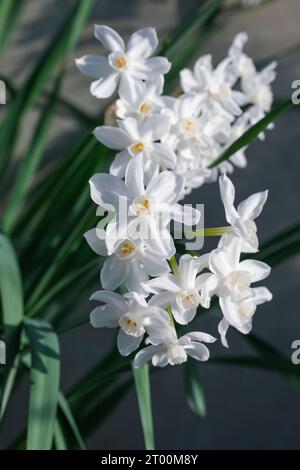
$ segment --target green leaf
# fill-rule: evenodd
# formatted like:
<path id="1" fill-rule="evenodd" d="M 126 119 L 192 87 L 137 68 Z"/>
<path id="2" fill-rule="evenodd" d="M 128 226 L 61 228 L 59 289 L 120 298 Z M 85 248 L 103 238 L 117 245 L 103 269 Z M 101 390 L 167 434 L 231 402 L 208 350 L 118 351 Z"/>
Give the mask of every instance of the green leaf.
<path id="1" fill-rule="evenodd" d="M 66 56 L 71 52 L 77 41 L 81 33 L 82 28 L 89 14 L 95 0 L 86 0 L 83 2 L 79 0 L 74 9 L 65 21 L 47 49 L 33 70 L 27 81 L 14 100 L 2 125 L 0 131 L 0 146 L 1 150 L 0 161 L 0 170 L 3 174 L 10 158 L 11 150 L 14 144 L 20 123 L 22 118 L 31 105 L 32 105 L 47 82 L 50 75 L 57 63 L 61 60 L 61 63 L 66 60 Z"/>
<path id="2" fill-rule="evenodd" d="M 55 445 L 56 449 L 60 450 L 67 449 L 75 449 L 85 450 L 86 448 L 69 404 L 63 393 L 59 391 L 58 400 L 58 404 L 59 408 L 57 417 L 55 425 L 54 437 Z"/>
<path id="3" fill-rule="evenodd" d="M 144 439 L 145 447 L 146 450 L 154 450 L 155 448 L 154 436 L 153 423 L 152 411 L 151 398 L 150 381 L 149 374 L 149 364 L 144 364 L 138 368 L 133 368 L 133 373 L 140 414 Z"/>
<path id="4" fill-rule="evenodd" d="M 269 113 L 263 118 L 250 128 L 239 138 L 233 143 L 215 160 L 209 165 L 210 169 L 215 167 L 224 161 L 228 159 L 238 151 L 244 147 L 248 145 L 256 139 L 258 135 L 262 132 L 282 114 L 293 106 L 293 104 L 290 99 L 285 102 L 281 104 Z"/>
<path id="5" fill-rule="evenodd" d="M 194 359 L 189 359 L 185 365 L 185 374 L 186 396 L 187 402 L 190 409 L 198 418 L 202 420 L 206 415 L 206 410 L 205 397 L 199 373 L 199 365 Z"/>
<path id="6" fill-rule="evenodd" d="M 25 4 L 24 0 L 1 0 L 0 9 L 0 50 L 1 52 L 7 42 L 15 24 Z"/>
<path id="7" fill-rule="evenodd" d="M 27 433 L 27 442 L 26 446 L 27 450 L 50 450 L 52 446 L 54 427 L 57 409 L 60 375 L 59 345 L 57 336 L 49 323 L 41 320 L 34 320 L 26 319 L 26 330 L 30 345 L 31 351 L 31 359 L 30 380 L 31 378 L 28 422 Z"/>
<path id="8" fill-rule="evenodd" d="M 2 311 L 4 330 L 4 338 L 6 345 L 7 356 L 5 369 L 1 378 L 0 389 L 0 421 L 2 420 L 11 393 L 18 369 L 19 359 L 18 353 L 20 342 L 20 337 L 23 318 L 23 292 L 21 276 L 17 260 L 14 249 L 8 237 L 4 234 L 0 234 L 0 284 Z"/>
<path id="9" fill-rule="evenodd" d="M 12 190 L 10 194 L 8 203 L 3 220 L 3 226 L 6 231 L 11 231 L 16 220 L 23 206 L 28 191 L 30 187 L 44 151 L 49 133 L 49 129 L 54 113 L 57 102 L 58 95 L 63 78 L 63 74 L 60 73 L 54 84 L 53 92 L 50 95 L 35 130 L 34 129 L 32 140 L 25 154 L 22 159 L 19 169 L 16 176 Z"/>

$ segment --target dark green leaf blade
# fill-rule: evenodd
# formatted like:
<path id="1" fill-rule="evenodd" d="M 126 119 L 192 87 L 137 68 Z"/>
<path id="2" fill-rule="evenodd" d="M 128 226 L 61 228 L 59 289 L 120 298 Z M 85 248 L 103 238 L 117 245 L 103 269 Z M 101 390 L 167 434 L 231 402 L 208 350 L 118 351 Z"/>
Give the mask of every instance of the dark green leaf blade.
<path id="1" fill-rule="evenodd" d="M 31 358 L 30 379 L 31 377 L 29 408 L 27 435 L 27 450 L 50 450 L 52 446 L 54 427 L 57 409 L 60 375 L 59 344 L 58 339 L 50 324 L 41 320 L 34 320 L 26 319 L 26 331 L 30 343 L 31 353 Z"/>
<path id="2" fill-rule="evenodd" d="M 144 364 L 138 368 L 133 368 L 133 373 L 140 414 L 144 439 L 145 447 L 146 450 L 154 450 L 155 448 L 154 436 L 153 421 L 152 413 L 151 396 L 150 384 L 149 371 L 149 364 Z"/>

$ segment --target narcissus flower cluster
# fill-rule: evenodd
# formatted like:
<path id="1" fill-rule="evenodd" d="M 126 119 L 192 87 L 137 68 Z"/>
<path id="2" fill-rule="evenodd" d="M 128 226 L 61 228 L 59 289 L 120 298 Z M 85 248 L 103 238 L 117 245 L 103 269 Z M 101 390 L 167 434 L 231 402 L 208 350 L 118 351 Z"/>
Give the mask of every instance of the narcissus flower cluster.
<path id="1" fill-rule="evenodd" d="M 135 351 L 133 362 L 135 368 L 150 360 L 154 366 L 176 365 L 185 362 L 189 356 L 204 362 L 210 357 L 207 345 L 217 339 L 208 333 L 194 331 L 186 334 L 186 327 L 197 315 L 198 309 L 209 309 L 213 297 L 218 298 L 222 316 L 219 322 L 218 330 L 223 346 L 228 347 L 226 335 L 230 326 L 244 334 L 251 332 L 253 316 L 258 305 L 270 300 L 273 296 L 266 287 L 252 285 L 266 278 L 270 272 L 269 266 L 259 260 L 245 259 L 246 253 L 257 253 L 259 245 L 255 220 L 260 214 L 267 199 L 268 191 L 253 194 L 236 206 L 234 186 L 226 174 L 231 173 L 235 167 L 246 167 L 245 148 L 235 153 L 230 159 L 211 170 L 211 163 L 231 144 L 270 110 L 273 98 L 271 84 L 275 77 L 275 62 L 259 72 L 243 50 L 248 36 L 244 33 L 238 34 L 228 51 L 228 56 L 214 68 L 211 55 L 200 56 L 192 70 L 186 68 L 180 72 L 181 94 L 177 97 L 163 95 L 164 77 L 172 66 L 166 58 L 153 56 L 159 42 L 154 28 L 145 28 L 131 35 L 126 45 L 117 32 L 107 26 L 95 26 L 95 36 L 108 52 L 107 56 L 84 56 L 76 60 L 78 68 L 86 75 L 93 78 L 89 91 L 97 98 L 115 97 L 115 126 L 101 125 L 94 130 L 94 136 L 103 144 L 116 152 L 108 174 L 104 173 L 95 174 L 90 180 L 91 198 L 100 207 L 110 213 L 110 221 L 104 226 L 100 224 L 86 233 L 85 238 L 95 253 L 105 258 L 100 277 L 103 289 L 93 293 L 91 300 L 101 303 L 91 312 L 91 324 L 95 327 L 119 328 L 117 342 L 120 353 L 126 357 Z M 202 215 L 199 210 L 180 203 L 185 195 L 206 182 L 214 181 L 219 177 L 220 193 L 228 226 L 220 231 L 217 248 L 206 254 L 186 253 L 178 257 L 171 222 L 181 225 L 197 236 L 197 226 Z"/>

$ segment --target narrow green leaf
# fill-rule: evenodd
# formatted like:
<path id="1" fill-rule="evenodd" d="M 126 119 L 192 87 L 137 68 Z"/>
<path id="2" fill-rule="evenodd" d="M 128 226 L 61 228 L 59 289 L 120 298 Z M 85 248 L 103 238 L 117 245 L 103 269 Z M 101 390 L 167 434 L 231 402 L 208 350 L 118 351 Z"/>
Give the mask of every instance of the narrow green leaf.
<path id="1" fill-rule="evenodd" d="M 198 418 L 202 420 L 206 415 L 206 410 L 205 397 L 202 385 L 200 378 L 199 369 L 199 364 L 195 360 L 189 359 L 185 366 L 185 375 L 186 395 L 187 403 L 190 409 Z"/>
<path id="2" fill-rule="evenodd" d="M 0 50 L 1 52 L 7 42 L 17 20 L 25 4 L 24 0 L 1 0 L 0 9 Z"/>
<path id="3" fill-rule="evenodd" d="M 49 129 L 54 113 L 57 102 L 57 98 L 64 74 L 60 73 L 54 84 L 53 92 L 50 95 L 35 130 L 34 129 L 32 140 L 22 160 L 14 182 L 12 190 L 10 194 L 8 204 L 4 215 L 3 224 L 4 229 L 8 232 L 12 229 L 24 204 L 25 199 L 32 182 L 34 176 L 39 164 L 44 151 L 49 133 Z"/>
<path id="4" fill-rule="evenodd" d="M 228 159 L 238 151 L 249 144 L 256 139 L 258 135 L 262 132 L 282 114 L 289 109 L 294 105 L 290 99 L 285 102 L 281 104 L 269 113 L 249 129 L 239 138 L 233 143 L 215 160 L 209 165 L 209 169 L 216 167 L 222 162 Z"/>
<path id="5" fill-rule="evenodd" d="M 2 125 L 0 131 L 0 146 L 1 150 L 0 161 L 0 171 L 3 172 L 10 157 L 11 148 L 14 144 L 20 123 L 23 116 L 36 99 L 46 83 L 52 71 L 59 61 L 66 60 L 66 56 L 71 52 L 79 37 L 83 26 L 89 14 L 95 0 L 86 0 L 83 2 L 79 0 L 74 9 L 66 20 L 41 58 L 36 65 L 27 81 L 14 100 Z"/>
<path id="6" fill-rule="evenodd" d="M 50 450 L 52 446 L 54 427 L 57 409 L 60 375 L 59 345 L 58 339 L 50 324 L 44 321 L 26 319 L 26 331 L 30 343 L 31 353 L 31 360 L 30 379 L 31 377 L 29 408 L 27 435 L 27 442 L 26 446 L 27 450 Z"/>
<path id="7" fill-rule="evenodd" d="M 54 437 L 55 443 L 55 447 L 60 450 L 65 449 L 75 449 L 85 450 L 86 448 L 69 404 L 63 393 L 59 391 L 58 400 L 58 404 L 59 408 L 57 417 L 55 425 Z M 73 443 L 75 437 L 75 446 Z"/>
<path id="8" fill-rule="evenodd" d="M 15 380 L 19 362 L 19 358 L 18 354 L 20 342 L 20 338 L 23 316 L 23 291 L 20 271 L 14 249 L 10 241 L 6 235 L 0 233 L 0 284 L 2 311 L 4 330 L 4 338 L 6 345 L 6 365 L 1 379 L 0 388 L 0 421 L 2 420 L 13 386 Z"/>
<path id="9" fill-rule="evenodd" d="M 151 398 L 150 381 L 149 374 L 149 364 L 144 364 L 138 368 L 133 368 L 133 374 L 138 402 L 140 415 L 142 426 L 144 441 L 146 450 L 154 450 L 155 448 L 154 436 L 153 423 L 152 411 Z"/>

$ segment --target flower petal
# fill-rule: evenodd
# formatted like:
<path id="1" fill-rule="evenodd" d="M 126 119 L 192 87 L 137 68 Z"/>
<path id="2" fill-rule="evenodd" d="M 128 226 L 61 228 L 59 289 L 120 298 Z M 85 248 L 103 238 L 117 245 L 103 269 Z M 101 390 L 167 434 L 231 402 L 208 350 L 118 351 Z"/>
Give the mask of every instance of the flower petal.
<path id="1" fill-rule="evenodd" d="M 90 91 L 92 95 L 100 99 L 103 99 L 108 98 L 115 92 L 119 79 L 119 74 L 113 72 L 108 75 L 97 80 L 91 83 L 90 87 Z"/>
<path id="2" fill-rule="evenodd" d="M 163 169 L 170 169 L 174 170 L 177 162 L 177 157 L 174 151 L 167 145 L 163 143 L 154 143 L 152 153 L 155 158 L 159 164 Z"/>
<path id="3" fill-rule="evenodd" d="M 173 204 L 177 202 L 182 192 L 184 182 L 182 177 L 170 171 L 164 171 L 155 177 L 151 179 L 146 189 L 146 195 L 153 196 L 156 201 L 163 202 L 169 204 Z"/>
<path id="4" fill-rule="evenodd" d="M 147 59 L 140 63 L 136 63 L 134 67 L 131 72 L 131 74 L 138 78 L 146 80 L 152 79 L 160 75 L 164 75 L 169 71 L 171 67 L 171 63 L 166 58 L 162 57 L 151 57 L 153 58 Z"/>
<path id="5" fill-rule="evenodd" d="M 144 181 L 143 160 L 143 156 L 139 155 L 131 159 L 127 167 L 125 175 L 125 183 L 130 190 L 134 199 L 145 194 Z"/>
<path id="6" fill-rule="evenodd" d="M 116 256 L 111 256 L 106 259 L 103 265 L 100 276 L 102 287 L 105 289 L 113 291 L 120 285 L 124 282 L 127 277 L 128 273 L 128 264 L 126 261 L 118 259 Z"/>
<path id="7" fill-rule="evenodd" d="M 119 207 L 120 202 L 120 198 L 127 200 L 128 195 L 128 191 L 124 182 L 120 179 L 112 175 L 103 173 L 98 173 L 93 176 L 89 181 L 90 185 L 91 197 L 94 202 L 100 206 L 108 209 L 106 210 L 114 210 L 116 211 Z"/>
<path id="8" fill-rule="evenodd" d="M 125 49 L 125 45 L 123 40 L 119 34 L 116 31 L 109 27 L 104 25 L 95 25 L 94 30 L 95 37 L 101 42 L 104 48 L 108 50 L 113 52 L 120 51 L 124 51 Z"/>
<path id="9" fill-rule="evenodd" d="M 157 47 L 158 41 L 157 35 L 155 29 L 150 27 L 148 28 L 144 28 L 133 33 L 130 37 L 127 44 L 127 52 L 133 57 L 137 59 L 143 58 L 147 58 L 151 56 Z"/>
<path id="10" fill-rule="evenodd" d="M 75 60 L 76 65 L 81 72 L 85 75 L 92 78 L 99 78 L 106 77 L 113 72 L 113 71 L 108 62 L 107 58 L 103 56 L 91 55 L 85 55 Z"/>
<path id="11" fill-rule="evenodd" d="M 122 129 L 116 127 L 106 126 L 99 126 L 94 129 L 93 133 L 96 138 L 102 143 L 106 146 L 112 149 L 120 150 L 124 149 L 130 145 L 131 141 L 127 133 Z"/>
<path id="12" fill-rule="evenodd" d="M 222 345 L 227 348 L 229 347 L 226 337 L 227 331 L 230 325 L 228 321 L 224 318 L 219 322 L 218 327 L 218 331 L 220 335 L 221 339 Z"/>
<path id="13" fill-rule="evenodd" d="M 188 355 L 195 359 L 199 361 L 206 361 L 209 359 L 210 355 L 209 351 L 207 347 L 201 343 L 196 342 L 192 342 L 191 344 L 184 347 L 185 350 Z"/>
<path id="14" fill-rule="evenodd" d="M 250 275 L 251 279 L 251 283 L 260 281 L 268 277 L 271 271 L 271 269 L 266 263 L 256 260 L 243 260 L 239 265 L 239 270 L 248 272 Z"/>
<path id="15" fill-rule="evenodd" d="M 256 193 L 250 196 L 245 200 L 240 203 L 237 210 L 240 217 L 244 220 L 253 220 L 257 218 L 261 213 L 268 196 L 268 191 L 264 191 L 262 192 Z"/>
<path id="16" fill-rule="evenodd" d="M 140 350 L 136 355 L 133 362 L 133 366 L 134 368 L 138 368 L 145 363 L 152 359 L 153 355 L 158 353 L 157 352 L 159 351 L 160 347 L 158 346 L 152 346 L 152 345 L 147 347 Z"/>
<path id="17" fill-rule="evenodd" d="M 95 228 L 88 231 L 84 234 L 84 236 L 87 242 L 93 251 L 97 254 L 103 256 L 107 256 L 107 250 L 105 242 L 105 230 L 101 231 Z M 103 234 L 103 238 L 100 238 L 101 233 Z"/>
<path id="18" fill-rule="evenodd" d="M 119 351 L 122 356 L 127 356 L 132 353 L 132 352 L 138 348 L 143 338 L 143 335 L 137 337 L 130 335 L 128 335 L 120 328 L 117 338 L 117 344 Z"/>
<path id="19" fill-rule="evenodd" d="M 122 313 L 116 311 L 110 307 L 104 306 L 100 306 L 102 307 L 97 307 L 91 312 L 90 317 L 90 322 L 93 327 L 98 328 L 106 327 L 107 328 L 114 328 L 118 326 L 119 319 Z"/>
<path id="20" fill-rule="evenodd" d="M 128 164 L 131 160 L 131 157 L 127 149 L 122 151 L 117 154 L 116 155 L 110 166 L 110 173 L 115 176 L 119 178 L 124 178 Z"/>
<path id="21" fill-rule="evenodd" d="M 233 184 L 229 178 L 225 174 L 219 177 L 219 182 L 220 192 L 222 201 L 225 209 L 226 219 L 229 224 L 234 224 L 235 219 L 239 216 L 234 206 L 235 193 L 235 189 Z"/>

